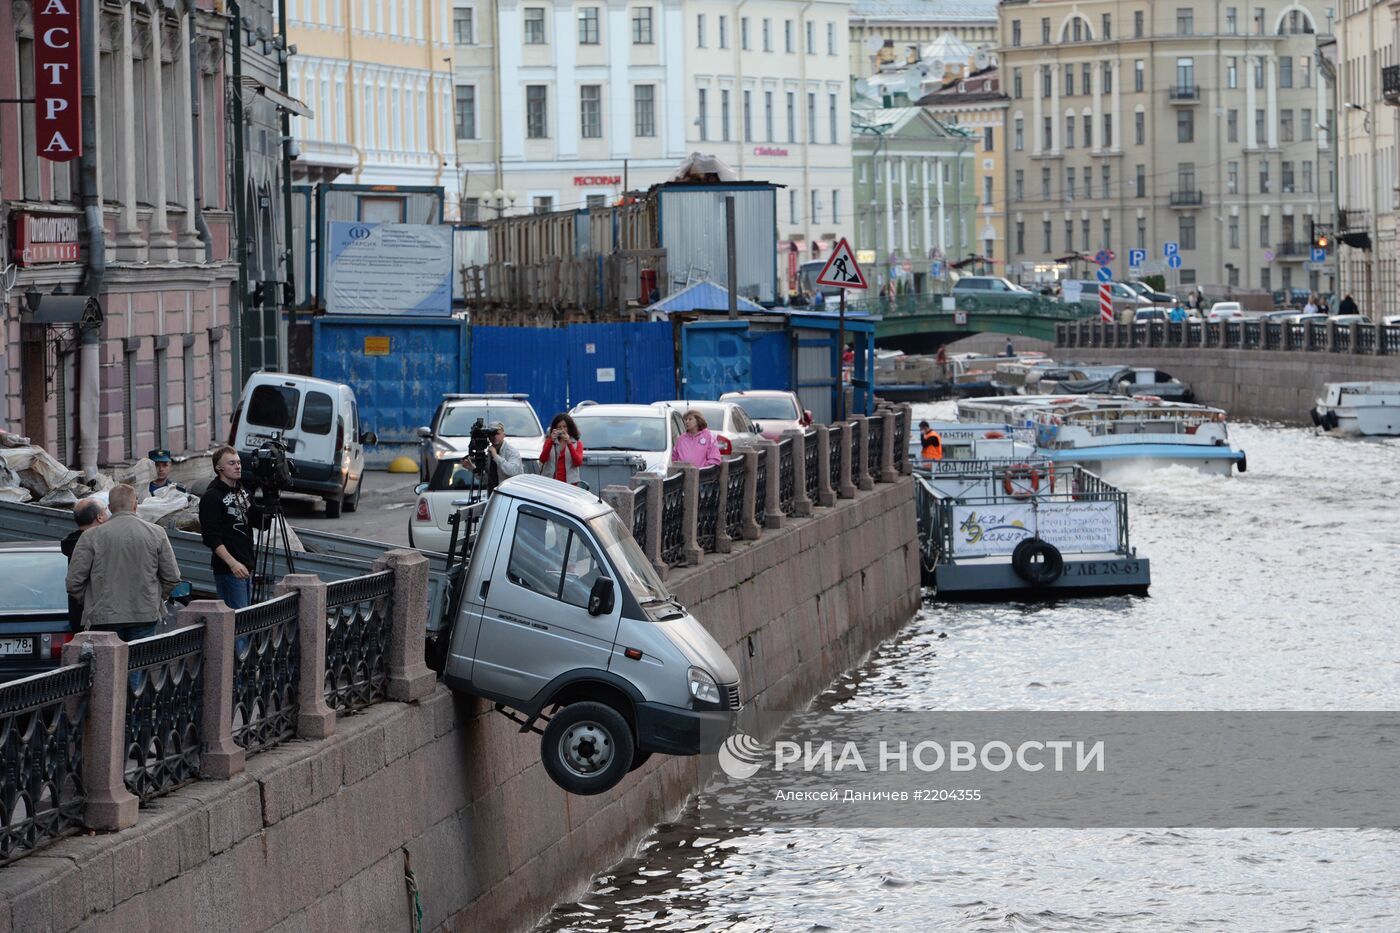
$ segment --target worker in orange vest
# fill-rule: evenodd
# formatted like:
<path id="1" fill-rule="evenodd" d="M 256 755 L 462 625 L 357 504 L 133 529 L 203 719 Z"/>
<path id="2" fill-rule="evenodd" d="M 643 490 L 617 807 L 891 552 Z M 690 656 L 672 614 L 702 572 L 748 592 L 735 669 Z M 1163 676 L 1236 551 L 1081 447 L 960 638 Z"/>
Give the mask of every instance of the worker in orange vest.
<path id="1" fill-rule="evenodd" d="M 942 447 L 941 436 L 931 428 L 927 421 L 920 421 L 921 435 L 921 455 L 924 460 L 942 460 Z"/>

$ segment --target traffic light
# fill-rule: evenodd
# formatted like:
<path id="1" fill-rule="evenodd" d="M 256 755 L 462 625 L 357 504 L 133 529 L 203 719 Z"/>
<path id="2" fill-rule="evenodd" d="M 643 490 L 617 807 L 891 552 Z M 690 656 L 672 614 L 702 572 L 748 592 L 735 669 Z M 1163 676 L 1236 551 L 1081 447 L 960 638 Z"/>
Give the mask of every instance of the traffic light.
<path id="1" fill-rule="evenodd" d="M 1324 250 L 1329 249 L 1331 245 L 1331 240 L 1329 236 L 1325 234 L 1318 234 L 1314 240 L 1314 246 Z"/>

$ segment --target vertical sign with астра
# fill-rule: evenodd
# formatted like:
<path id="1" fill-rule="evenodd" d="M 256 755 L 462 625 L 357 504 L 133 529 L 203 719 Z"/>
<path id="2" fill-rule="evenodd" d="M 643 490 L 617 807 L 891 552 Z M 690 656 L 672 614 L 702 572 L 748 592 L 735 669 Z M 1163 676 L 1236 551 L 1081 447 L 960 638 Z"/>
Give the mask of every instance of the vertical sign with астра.
<path id="1" fill-rule="evenodd" d="M 39 0 L 32 5 L 35 81 L 35 132 L 37 156 L 55 162 L 67 162 L 77 157 L 81 149 L 81 101 L 79 17 L 78 0 Z"/>

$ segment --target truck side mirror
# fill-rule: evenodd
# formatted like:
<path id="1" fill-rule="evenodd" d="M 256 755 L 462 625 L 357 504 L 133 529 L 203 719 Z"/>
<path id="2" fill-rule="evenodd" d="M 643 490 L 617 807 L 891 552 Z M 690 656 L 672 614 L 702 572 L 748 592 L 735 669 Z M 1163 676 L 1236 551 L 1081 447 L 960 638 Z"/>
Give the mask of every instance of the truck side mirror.
<path id="1" fill-rule="evenodd" d="M 431 437 L 432 433 L 432 429 L 427 426 L 420 426 L 417 430 L 417 436 L 423 439 L 427 439 Z"/>
<path id="2" fill-rule="evenodd" d="M 588 600 L 587 609 L 589 615 L 594 616 L 604 615 L 610 613 L 614 606 L 614 584 L 612 579 L 605 577 L 599 577 L 592 586 Z"/>

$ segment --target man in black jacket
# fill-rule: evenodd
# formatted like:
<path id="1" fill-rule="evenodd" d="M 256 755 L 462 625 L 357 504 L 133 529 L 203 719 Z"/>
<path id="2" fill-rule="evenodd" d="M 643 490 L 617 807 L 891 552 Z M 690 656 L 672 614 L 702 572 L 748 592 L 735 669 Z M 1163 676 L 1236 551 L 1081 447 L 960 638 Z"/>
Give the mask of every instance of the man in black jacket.
<path id="1" fill-rule="evenodd" d="M 241 458 L 233 448 L 224 445 L 211 454 L 215 477 L 200 500 L 199 515 L 203 542 L 212 552 L 211 563 L 218 595 L 231 609 L 242 609 L 251 604 L 251 588 L 255 559 L 253 527 L 262 525 L 261 509 L 253 505 L 247 491 L 241 487 Z"/>
<path id="2" fill-rule="evenodd" d="M 74 505 L 74 519 L 78 527 L 60 542 L 60 550 L 70 562 L 80 536 L 89 529 L 105 523 L 110 517 L 110 512 L 101 502 L 94 498 L 85 498 L 77 501 Z M 75 633 L 81 629 L 82 603 L 70 594 L 68 598 L 69 618 L 70 627 Z"/>
<path id="3" fill-rule="evenodd" d="M 1354 315 L 1359 313 L 1358 306 L 1350 294 L 1346 293 L 1339 305 L 1338 310 L 1338 315 Z"/>

